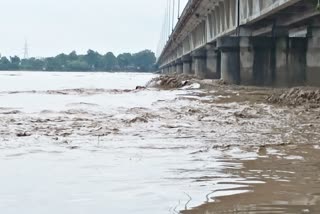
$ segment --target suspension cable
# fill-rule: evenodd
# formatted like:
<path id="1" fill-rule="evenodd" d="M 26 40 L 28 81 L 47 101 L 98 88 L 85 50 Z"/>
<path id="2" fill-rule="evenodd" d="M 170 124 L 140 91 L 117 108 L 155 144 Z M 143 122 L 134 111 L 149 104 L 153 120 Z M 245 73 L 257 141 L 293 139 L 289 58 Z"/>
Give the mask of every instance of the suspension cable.
<path id="1" fill-rule="evenodd" d="M 174 30 L 175 20 L 175 0 L 173 0 L 172 4 L 173 2 L 172 7 L 172 32 Z"/>

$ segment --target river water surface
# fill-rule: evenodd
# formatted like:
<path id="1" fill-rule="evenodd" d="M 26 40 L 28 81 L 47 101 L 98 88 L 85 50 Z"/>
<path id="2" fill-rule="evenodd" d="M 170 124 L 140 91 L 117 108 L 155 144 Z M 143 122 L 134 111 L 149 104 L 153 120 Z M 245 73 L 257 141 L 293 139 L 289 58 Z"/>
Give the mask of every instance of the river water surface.
<path id="1" fill-rule="evenodd" d="M 235 213 L 320 213 L 320 178 L 319 113 L 316 109 L 307 111 L 297 108 L 278 107 L 262 103 L 231 100 L 232 96 L 241 97 L 240 93 L 231 90 L 226 94 L 217 95 L 215 90 L 201 90 L 194 87 L 173 90 L 143 89 L 135 90 L 136 86 L 143 86 L 156 75 L 150 74 L 126 73 L 86 73 L 0 72 L 0 213 L 9 214 L 31 213 L 36 214 L 82 214 L 92 213 L 141 214 L 186 213 L 190 214 Z"/>

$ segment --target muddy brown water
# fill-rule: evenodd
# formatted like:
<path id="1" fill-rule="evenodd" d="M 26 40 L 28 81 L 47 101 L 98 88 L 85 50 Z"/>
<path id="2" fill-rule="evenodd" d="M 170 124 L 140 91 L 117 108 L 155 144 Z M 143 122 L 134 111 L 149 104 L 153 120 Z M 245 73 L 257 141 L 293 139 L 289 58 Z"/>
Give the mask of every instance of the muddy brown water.
<path id="1" fill-rule="evenodd" d="M 208 86 L 199 90 L 195 84 L 182 89 L 165 90 L 153 89 L 135 89 L 137 85 L 143 85 L 155 76 L 149 74 L 33 73 L 1 72 L 0 77 L 0 171 L 1 175 L 0 190 L 0 212 L 11 214 L 30 213 L 154 213 L 185 213 L 189 214 L 216 213 L 319 213 L 320 190 L 319 167 L 320 112 L 318 108 L 292 107 L 271 105 L 264 102 L 265 98 L 272 93 L 272 89 L 231 87 L 227 86 Z"/>
<path id="2" fill-rule="evenodd" d="M 254 160 L 238 161 L 244 166 L 240 169 L 231 169 L 227 170 L 229 173 L 238 175 L 244 179 L 239 183 L 245 183 L 250 180 L 263 182 L 256 184 L 251 184 L 247 187 L 238 189 L 250 190 L 247 193 L 230 196 L 224 196 L 216 198 L 214 202 L 204 204 L 192 210 L 181 212 L 184 213 L 260 213 L 281 213 L 285 214 L 316 213 L 320 213 L 320 176 L 319 147 L 309 145 L 303 146 L 289 145 L 291 146 L 269 147 L 263 147 L 258 150 L 259 158 Z"/>

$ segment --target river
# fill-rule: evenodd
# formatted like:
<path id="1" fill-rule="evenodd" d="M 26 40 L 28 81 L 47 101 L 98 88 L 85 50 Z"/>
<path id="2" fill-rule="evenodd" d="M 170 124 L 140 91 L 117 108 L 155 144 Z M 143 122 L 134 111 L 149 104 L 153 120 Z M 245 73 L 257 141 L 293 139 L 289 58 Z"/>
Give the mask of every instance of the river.
<path id="1" fill-rule="evenodd" d="M 0 72 L 0 213 L 11 214 L 31 213 L 36 214 L 82 214 L 92 213 L 143 214 L 185 213 L 192 214 L 233 213 L 320 213 L 320 163 L 318 159 L 320 153 L 319 140 L 319 112 L 314 110 L 301 114 L 300 110 L 260 103 L 232 100 L 222 101 L 231 97 L 241 97 L 240 93 L 231 90 L 226 94 L 217 95 L 214 90 L 205 90 L 194 87 L 170 90 L 148 89 L 134 89 L 138 86 L 143 86 L 156 75 L 139 73 L 82 73 L 42 72 Z"/>

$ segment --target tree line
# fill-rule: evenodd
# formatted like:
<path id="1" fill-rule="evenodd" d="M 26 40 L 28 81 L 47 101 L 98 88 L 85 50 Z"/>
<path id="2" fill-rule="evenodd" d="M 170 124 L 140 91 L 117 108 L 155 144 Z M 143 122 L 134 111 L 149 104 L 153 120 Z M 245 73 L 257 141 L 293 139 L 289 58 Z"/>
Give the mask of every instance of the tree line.
<path id="1" fill-rule="evenodd" d="M 111 52 L 109 52 L 103 55 L 97 52 L 92 50 L 88 50 L 86 54 L 79 55 L 74 51 L 69 54 L 60 54 L 54 57 L 40 58 L 35 58 L 21 59 L 17 56 L 11 57 L 0 56 L 0 70 L 6 70 L 10 71 L 14 70 L 37 71 L 124 71 L 151 72 L 155 70 L 155 65 L 156 59 L 155 55 L 152 51 L 148 50 L 144 50 L 134 54 L 128 53 L 123 53 L 116 56 Z"/>

